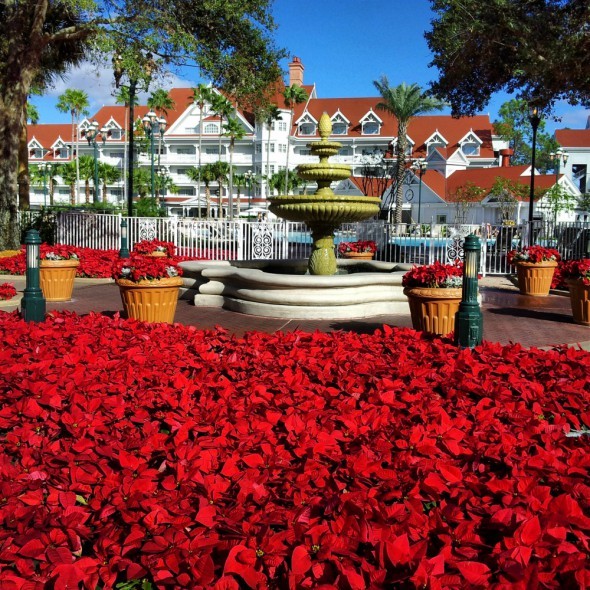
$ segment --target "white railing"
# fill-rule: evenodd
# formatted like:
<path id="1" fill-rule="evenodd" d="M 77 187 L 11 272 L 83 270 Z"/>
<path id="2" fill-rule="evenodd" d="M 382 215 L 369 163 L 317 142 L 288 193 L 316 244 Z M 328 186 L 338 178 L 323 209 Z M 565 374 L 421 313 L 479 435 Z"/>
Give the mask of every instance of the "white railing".
<path id="1" fill-rule="evenodd" d="M 312 242 L 310 232 L 305 223 L 294 223 L 281 220 L 260 222 L 243 220 L 181 218 L 177 217 L 157 218 L 132 217 L 127 219 L 130 250 L 139 240 L 158 239 L 175 243 L 179 255 L 212 260 L 307 258 L 310 254 Z M 430 264 L 437 260 L 448 263 L 463 257 L 463 242 L 466 235 L 474 233 L 480 236 L 482 244 L 481 269 L 482 274 L 509 274 L 513 269 L 507 264 L 507 252 L 526 242 L 527 226 L 422 225 L 425 235 L 420 235 L 415 225 L 396 225 L 379 220 L 357 223 L 343 224 L 335 234 L 335 242 L 365 240 L 374 240 L 378 246 L 375 260 L 416 264 Z M 120 249 L 121 215 L 60 212 L 57 217 L 56 242 L 100 249 Z M 556 248 L 564 258 L 580 258 L 590 255 L 590 224 L 586 223 L 555 224 L 535 225 L 534 233 L 535 243 Z"/>

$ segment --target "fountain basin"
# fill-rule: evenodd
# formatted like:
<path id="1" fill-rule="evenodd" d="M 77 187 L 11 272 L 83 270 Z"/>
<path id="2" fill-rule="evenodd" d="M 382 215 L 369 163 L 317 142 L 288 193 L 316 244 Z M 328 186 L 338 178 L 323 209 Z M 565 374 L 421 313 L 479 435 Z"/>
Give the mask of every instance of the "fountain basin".
<path id="1" fill-rule="evenodd" d="M 307 267 L 307 260 L 262 260 L 258 261 L 191 261 L 179 263 L 184 271 L 183 282 L 189 296 L 194 292 L 194 304 L 198 307 L 221 307 L 229 310 L 258 316 L 291 319 L 341 319 L 370 317 L 389 314 L 409 314 L 408 303 L 401 284 L 403 274 L 409 269 L 409 265 L 372 261 L 338 260 L 338 271 L 349 274 L 323 275 L 303 274 Z"/>

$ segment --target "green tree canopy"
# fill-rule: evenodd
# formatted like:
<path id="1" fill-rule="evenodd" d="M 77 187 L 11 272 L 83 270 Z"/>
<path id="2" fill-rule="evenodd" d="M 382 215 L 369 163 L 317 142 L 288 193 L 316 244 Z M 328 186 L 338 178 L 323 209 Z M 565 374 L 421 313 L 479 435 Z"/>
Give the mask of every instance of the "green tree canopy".
<path id="1" fill-rule="evenodd" d="M 430 0 L 436 16 L 432 22 L 432 29 L 424 35 L 434 56 L 432 63 L 440 72 L 440 77 L 431 87 L 433 93 L 449 102 L 454 115 L 470 115 L 483 110 L 494 92 L 505 90 L 548 111 L 557 99 L 566 99 L 572 104 L 590 104 L 590 37 L 588 30 L 590 19 L 590 3 L 586 0 L 447 0 Z"/>
<path id="2" fill-rule="evenodd" d="M 522 165 L 531 163 L 532 141 L 532 127 L 528 117 L 528 104 L 523 100 L 512 99 L 501 106 L 499 110 L 500 119 L 494 122 L 494 127 L 497 134 L 510 143 L 510 147 L 515 151 L 512 157 L 512 163 L 516 165 Z M 541 118 L 538 128 L 536 147 L 536 168 L 542 172 L 554 169 L 555 163 L 551 161 L 550 153 L 555 152 L 559 146 L 555 139 L 549 134 L 544 132 L 545 126 L 545 119 Z"/>
<path id="3" fill-rule="evenodd" d="M 0 249 L 18 247 L 19 237 L 16 212 L 17 189 L 18 140 L 25 116 L 25 105 L 33 84 L 44 77 L 50 63 L 52 72 L 59 71 L 64 63 L 71 63 L 71 58 L 60 50 L 68 44 L 81 41 L 76 57 L 87 56 L 98 49 L 106 56 L 117 55 L 116 77 L 119 82 L 124 69 L 130 79 L 140 80 L 171 64 L 191 63 L 198 65 L 202 76 L 207 77 L 218 87 L 225 89 L 232 97 L 255 101 L 261 93 L 281 77 L 278 61 L 285 53 L 276 48 L 270 36 L 275 27 L 271 14 L 272 0 L 226 0 L 222 1 L 172 0 L 165 2 L 148 2 L 140 0 L 28 0 L 0 3 L 0 136 L 2 155 L 0 159 Z"/>

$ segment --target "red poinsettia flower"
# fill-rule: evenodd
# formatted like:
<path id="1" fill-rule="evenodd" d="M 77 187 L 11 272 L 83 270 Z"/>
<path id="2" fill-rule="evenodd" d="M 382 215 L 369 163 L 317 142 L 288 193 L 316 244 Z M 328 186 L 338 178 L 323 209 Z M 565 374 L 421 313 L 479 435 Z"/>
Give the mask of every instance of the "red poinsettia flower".
<path id="1" fill-rule="evenodd" d="M 453 264 L 444 264 L 436 260 L 433 264 L 414 267 L 403 276 L 402 281 L 403 286 L 409 288 L 419 287 L 432 288 L 454 288 L 461 287 L 463 274 L 463 263 L 459 261 Z"/>
<path id="2" fill-rule="evenodd" d="M 143 240 L 135 244 L 133 249 L 134 253 L 148 255 L 157 252 L 161 252 L 166 253 L 167 256 L 172 256 L 175 254 L 176 248 L 172 242 L 162 241 L 155 239 Z"/>
<path id="3" fill-rule="evenodd" d="M 511 250 L 507 255 L 508 264 L 515 264 L 519 262 L 528 262 L 535 263 L 562 260 L 559 252 L 555 249 L 536 245 L 531 246 L 527 246 L 520 249 Z"/>
<path id="4" fill-rule="evenodd" d="M 0 284 L 0 300 L 9 300 L 16 296 L 17 292 L 13 284 L 5 282 L 6 283 Z"/>
<path id="5" fill-rule="evenodd" d="M 167 258 L 155 258 L 142 255 L 133 254 L 130 258 L 123 259 L 119 259 L 113 264 L 112 271 L 112 277 L 115 279 L 126 279 L 135 282 L 182 276 L 183 272 L 176 262 Z"/>
<path id="6" fill-rule="evenodd" d="M 340 254 L 344 254 L 348 252 L 365 253 L 375 253 L 377 249 L 376 242 L 371 240 L 365 241 L 340 242 L 338 246 L 338 251 Z"/>

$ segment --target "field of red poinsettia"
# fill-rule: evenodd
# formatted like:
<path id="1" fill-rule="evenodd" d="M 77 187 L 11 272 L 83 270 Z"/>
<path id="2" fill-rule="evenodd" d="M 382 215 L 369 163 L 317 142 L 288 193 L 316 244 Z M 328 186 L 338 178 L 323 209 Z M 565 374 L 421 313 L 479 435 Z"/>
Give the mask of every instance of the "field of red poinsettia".
<path id="1" fill-rule="evenodd" d="M 111 278 L 113 265 L 119 258 L 119 250 L 100 250 L 91 248 L 69 247 L 76 255 L 80 262 L 75 276 L 89 278 Z M 25 273 L 26 267 L 26 262 L 25 251 L 24 248 L 14 256 L 0 257 L 0 274 L 4 274 L 21 275 Z M 172 256 L 171 259 L 177 262 L 185 260 L 193 260 L 199 258 L 194 256 Z M 41 247 L 41 252 L 50 251 L 55 248 L 44 243 Z"/>
<path id="2" fill-rule="evenodd" d="M 259 589 L 522 588 L 586 588 L 590 583 L 590 435 L 590 353 L 570 349 L 543 351 L 487 344 L 472 351 L 456 349 L 448 340 L 426 338 L 409 329 L 387 329 L 369 336 L 346 332 L 328 333 L 249 334 L 242 338 L 182 326 L 151 325 L 94 315 L 53 314 L 46 322 L 25 324 L 14 314 L 0 313 L 0 583 L 2 589 L 129 588 Z"/>

